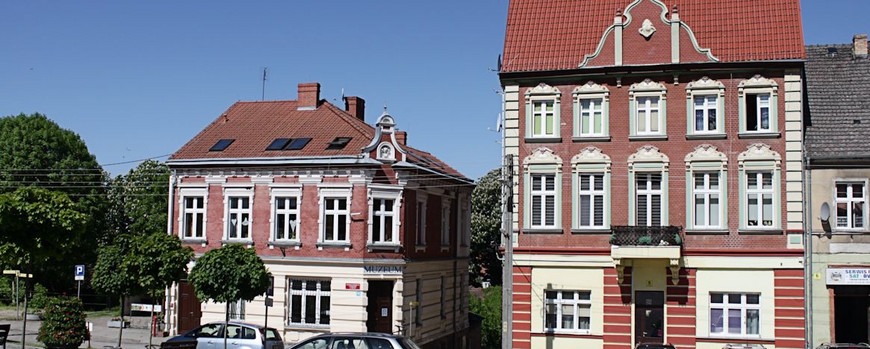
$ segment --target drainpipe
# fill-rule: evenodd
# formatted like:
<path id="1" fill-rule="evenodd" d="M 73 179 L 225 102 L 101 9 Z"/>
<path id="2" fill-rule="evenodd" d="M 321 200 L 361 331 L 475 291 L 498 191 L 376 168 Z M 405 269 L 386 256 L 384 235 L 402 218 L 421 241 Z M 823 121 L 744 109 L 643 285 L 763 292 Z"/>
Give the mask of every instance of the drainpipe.
<path id="1" fill-rule="evenodd" d="M 804 231 L 806 232 L 805 261 L 805 293 L 806 301 L 805 305 L 806 309 L 805 328 L 807 341 L 806 348 L 813 349 L 813 340 L 814 336 L 812 331 L 813 313 L 813 258 L 812 253 L 813 249 L 812 212 L 812 192 L 810 164 L 810 158 L 806 154 L 806 147 L 802 144 L 805 157 L 805 163 L 803 172 L 805 193 L 804 208 L 805 212 L 804 219 Z"/>

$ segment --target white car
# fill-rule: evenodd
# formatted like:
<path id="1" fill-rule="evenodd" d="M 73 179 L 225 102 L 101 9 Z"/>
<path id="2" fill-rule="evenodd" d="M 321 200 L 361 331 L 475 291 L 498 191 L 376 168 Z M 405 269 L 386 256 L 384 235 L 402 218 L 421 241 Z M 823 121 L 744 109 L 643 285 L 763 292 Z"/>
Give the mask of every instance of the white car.
<path id="1" fill-rule="evenodd" d="M 291 347 L 291 349 L 421 349 L 414 342 L 401 336 L 381 333 L 331 333 L 329 334 L 323 334 L 310 338 Z"/>
<path id="2" fill-rule="evenodd" d="M 227 349 L 284 349 L 284 344 L 278 332 L 273 328 L 264 328 L 263 326 L 230 321 L 227 326 L 228 330 L 226 339 Z M 192 347 L 195 340 L 195 349 L 223 349 L 224 341 L 224 322 L 213 322 L 201 326 L 184 334 L 171 338 L 165 342 L 164 347 L 181 348 Z"/>

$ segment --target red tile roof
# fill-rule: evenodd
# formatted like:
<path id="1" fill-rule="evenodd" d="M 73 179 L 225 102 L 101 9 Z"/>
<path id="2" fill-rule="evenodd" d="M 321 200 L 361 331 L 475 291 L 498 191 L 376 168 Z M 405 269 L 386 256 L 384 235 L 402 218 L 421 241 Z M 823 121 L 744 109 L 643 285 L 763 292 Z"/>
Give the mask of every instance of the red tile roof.
<path id="1" fill-rule="evenodd" d="M 361 149 L 368 146 L 375 134 L 374 127 L 354 117 L 346 111 L 322 100 L 315 110 L 297 110 L 297 101 L 237 102 L 211 123 L 170 157 L 168 162 L 190 160 L 253 159 L 264 159 L 342 156 L 355 156 L 361 154 Z M 420 166 L 441 173 L 464 178 L 460 173 L 428 153 L 405 146 L 402 147 L 417 156 L 409 156 L 407 161 Z M 301 150 L 265 150 L 276 138 L 311 138 L 310 142 Z M 342 150 L 326 150 L 327 146 L 337 137 L 352 137 L 350 141 Z M 209 151 L 220 139 L 235 139 L 224 151 Z M 429 160 L 422 160 L 418 157 L 423 157 Z"/>
<path id="2" fill-rule="evenodd" d="M 511 0 L 509 6 L 502 68 L 502 72 L 576 69 L 583 60 L 584 55 L 593 53 L 606 29 L 613 23 L 617 9 L 625 9 L 636 0 Z M 711 49 L 711 53 L 722 62 L 805 59 L 799 0 L 662 0 L 669 10 L 677 5 L 681 20 L 692 29 L 701 47 Z"/>

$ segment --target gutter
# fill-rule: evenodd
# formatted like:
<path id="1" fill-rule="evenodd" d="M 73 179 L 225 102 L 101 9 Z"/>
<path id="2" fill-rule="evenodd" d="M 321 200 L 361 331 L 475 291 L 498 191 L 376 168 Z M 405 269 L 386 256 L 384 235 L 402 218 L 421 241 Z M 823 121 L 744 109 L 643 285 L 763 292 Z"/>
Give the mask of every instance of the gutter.
<path id="1" fill-rule="evenodd" d="M 238 165 L 254 166 L 261 165 L 267 165 L 271 166 L 278 165 L 310 165 L 314 164 L 333 165 L 379 165 L 383 163 L 370 158 L 359 156 L 332 156 L 328 157 L 318 156 L 310 156 L 312 157 L 272 158 L 228 158 L 202 159 L 191 159 L 169 160 L 166 163 L 171 166 L 215 166 Z"/>
<path id="2" fill-rule="evenodd" d="M 465 183 L 473 185 L 476 183 L 472 180 L 464 177 L 453 175 L 448 174 L 436 171 L 429 168 L 420 166 L 406 161 L 399 161 L 394 164 L 393 167 L 400 168 L 409 168 L 421 170 L 434 174 L 440 175 L 445 177 Z"/>

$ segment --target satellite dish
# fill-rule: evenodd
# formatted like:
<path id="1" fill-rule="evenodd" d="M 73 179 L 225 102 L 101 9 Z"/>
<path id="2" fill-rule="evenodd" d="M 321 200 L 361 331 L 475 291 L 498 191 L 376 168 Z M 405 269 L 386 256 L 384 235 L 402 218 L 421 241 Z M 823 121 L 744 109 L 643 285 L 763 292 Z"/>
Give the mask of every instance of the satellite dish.
<path id="1" fill-rule="evenodd" d="M 829 221 L 830 215 L 830 206 L 827 202 L 823 202 L 821 206 L 820 211 L 820 219 L 825 222 Z"/>

